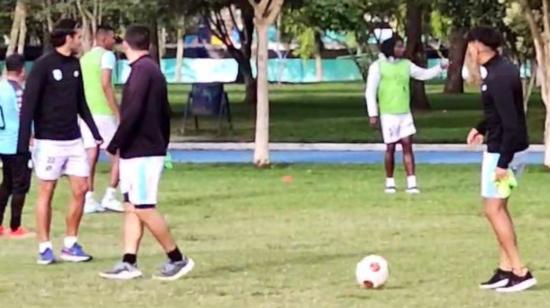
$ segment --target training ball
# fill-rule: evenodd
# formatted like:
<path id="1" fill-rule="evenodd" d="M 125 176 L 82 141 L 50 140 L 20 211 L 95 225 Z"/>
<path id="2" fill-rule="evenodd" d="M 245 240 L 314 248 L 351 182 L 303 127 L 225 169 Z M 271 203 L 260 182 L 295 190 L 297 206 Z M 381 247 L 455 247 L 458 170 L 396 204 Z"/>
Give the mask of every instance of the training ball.
<path id="1" fill-rule="evenodd" d="M 388 263 L 383 257 L 375 255 L 369 255 L 361 260 L 356 267 L 356 275 L 357 283 L 362 287 L 368 289 L 379 288 L 385 284 L 389 277 L 389 270 Z"/>

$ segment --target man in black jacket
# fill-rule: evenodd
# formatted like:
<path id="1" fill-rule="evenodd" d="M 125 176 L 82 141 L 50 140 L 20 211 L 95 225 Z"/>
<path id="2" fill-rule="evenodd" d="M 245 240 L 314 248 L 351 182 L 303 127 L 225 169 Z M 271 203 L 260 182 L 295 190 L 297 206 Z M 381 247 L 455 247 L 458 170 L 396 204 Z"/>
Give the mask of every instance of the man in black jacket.
<path id="1" fill-rule="evenodd" d="M 507 206 L 512 187 L 516 185 L 515 178 L 521 172 L 525 165 L 526 150 L 529 146 L 525 114 L 523 108 L 523 96 L 519 70 L 499 54 L 498 49 L 502 42 L 502 36 L 493 29 L 485 27 L 479 27 L 470 31 L 467 39 L 468 47 L 466 56 L 471 64 L 470 69 L 474 68 L 473 73 L 479 71 L 481 86 L 481 96 L 484 113 L 484 120 L 475 128 L 471 130 L 467 138 L 467 143 L 471 145 L 482 143 L 485 138 L 487 149 L 484 154 L 482 168 L 482 183 L 481 187 L 485 213 L 494 231 L 498 241 L 500 250 L 500 264 L 494 275 L 487 281 L 479 285 L 483 289 L 496 289 L 497 292 L 508 293 L 526 290 L 536 284 L 536 280 L 525 266 L 520 257 L 513 223 Z"/>
<path id="2" fill-rule="evenodd" d="M 78 243 L 77 238 L 83 211 L 84 197 L 88 189 L 87 180 L 90 170 L 78 125 L 78 115 L 82 118 L 89 127 L 97 144 L 102 144 L 102 139 L 93 120 L 85 99 L 79 60 L 75 56 L 81 50 L 81 30 L 77 22 L 65 18 L 57 23 L 51 34 L 51 40 L 54 50 L 46 54 L 36 61 L 29 75 L 23 96 L 17 153 L 26 153 L 29 148 L 29 141 L 31 137 L 31 126 L 34 125 L 35 140 L 33 154 L 36 174 L 39 180 L 38 197 L 36 208 L 39 249 L 38 264 L 52 264 L 55 260 L 50 236 L 51 218 L 51 201 L 58 179 L 65 174 L 69 177 L 72 195 L 66 221 L 67 225 L 61 259 L 72 262 L 84 262 L 92 259 Z"/>
<path id="3" fill-rule="evenodd" d="M 132 70 L 123 90 L 120 125 L 107 149 L 109 153 L 120 156 L 120 186 L 124 196 L 125 208 L 124 254 L 121 261 L 111 270 L 101 273 L 100 276 L 107 279 L 131 279 L 141 277 L 142 273 L 137 267 L 137 254 L 144 226 L 152 233 L 167 254 L 168 261 L 159 273 L 152 278 L 169 281 L 179 279 L 192 270 L 195 262 L 181 253 L 175 242 L 163 216 L 156 210 L 158 186 L 163 168 L 170 135 L 170 112 L 166 80 L 158 66 L 149 55 L 150 33 L 148 28 L 140 26 L 132 26 L 127 29 L 123 45 Z"/>

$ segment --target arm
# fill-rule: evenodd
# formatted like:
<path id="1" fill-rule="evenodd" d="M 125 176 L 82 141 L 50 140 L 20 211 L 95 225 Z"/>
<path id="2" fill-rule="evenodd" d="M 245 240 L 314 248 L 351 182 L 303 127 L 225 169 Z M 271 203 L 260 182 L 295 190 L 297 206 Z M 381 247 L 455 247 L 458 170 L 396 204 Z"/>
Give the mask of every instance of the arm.
<path id="1" fill-rule="evenodd" d="M 507 169 L 515 154 L 514 141 L 519 134 L 520 128 L 520 124 L 517 110 L 514 101 L 513 85 L 512 76 L 504 76 L 500 78 L 505 81 L 500 86 L 492 84 L 488 85 L 489 90 L 494 102 L 503 127 L 502 128 L 502 140 L 500 150 L 500 157 L 497 164 L 498 168 Z"/>
<path id="2" fill-rule="evenodd" d="M 366 87 L 365 94 L 367 106 L 368 113 L 370 117 L 378 117 L 378 109 L 377 94 L 378 88 L 380 81 L 380 70 L 378 62 L 374 62 L 374 63 L 370 65 L 368 74 Z"/>
<path id="3" fill-rule="evenodd" d="M 114 70 L 116 63 L 116 58 L 113 52 L 108 51 L 103 54 L 101 66 L 102 72 L 102 87 L 106 97 L 109 106 L 118 119 L 120 118 L 119 113 L 119 108 L 116 99 L 115 93 L 112 82 L 112 73 Z"/>
<path id="4" fill-rule="evenodd" d="M 479 134 L 485 135 L 486 131 L 486 124 L 487 124 L 485 119 L 484 119 L 477 124 L 475 128 Z"/>
<path id="5" fill-rule="evenodd" d="M 146 93 L 148 92 L 150 77 L 146 72 L 140 72 L 138 68 L 133 68 L 132 75 L 127 82 L 129 87 L 125 93 L 128 93 L 128 97 L 124 97 L 124 102 L 128 104 L 122 111 L 120 124 L 112 140 L 107 149 L 108 152 L 115 155 L 119 149 L 125 147 L 128 143 L 135 128 L 139 123 L 143 116 L 147 99 Z"/>
<path id="6" fill-rule="evenodd" d="M 26 83 L 26 87 L 24 92 L 20 114 L 20 127 L 18 137 L 17 153 L 26 153 L 29 151 L 29 147 L 32 131 L 32 124 L 34 119 L 34 115 L 41 98 L 44 87 L 47 80 L 45 69 L 42 67 L 42 63 L 36 63 L 29 75 Z"/>
<path id="7" fill-rule="evenodd" d="M 438 65 L 429 69 L 423 68 L 418 66 L 411 62 L 410 63 L 410 74 L 413 79 L 424 81 L 432 79 L 436 77 L 441 73 L 443 69 L 440 65 Z"/>
<path id="8" fill-rule="evenodd" d="M 77 108 L 78 114 L 86 124 L 89 128 L 94 138 L 98 144 L 101 144 L 103 140 L 100 135 L 91 113 L 88 106 L 85 96 L 84 87 L 82 78 L 80 73 L 78 80 L 78 103 Z M 80 71 L 80 63 L 79 66 Z"/>

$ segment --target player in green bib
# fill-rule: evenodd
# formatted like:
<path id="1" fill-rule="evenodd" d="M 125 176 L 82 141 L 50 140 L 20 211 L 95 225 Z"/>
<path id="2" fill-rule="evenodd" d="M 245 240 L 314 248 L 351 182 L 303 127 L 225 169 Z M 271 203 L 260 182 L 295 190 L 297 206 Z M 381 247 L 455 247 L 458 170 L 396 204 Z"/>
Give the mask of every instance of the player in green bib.
<path id="1" fill-rule="evenodd" d="M 112 80 L 113 73 L 116 63 L 116 58 L 112 50 L 115 44 L 115 35 L 113 29 L 107 26 L 100 26 L 96 33 L 95 46 L 80 59 L 86 99 L 90 110 L 100 133 L 104 140 L 102 150 L 109 143 L 118 127 L 119 111 Z M 106 210 L 123 212 L 122 204 L 116 199 L 116 188 L 119 182 L 118 171 L 118 160 L 112 156 L 112 162 L 110 183 L 100 204 L 94 197 L 94 191 L 95 169 L 99 154 L 99 150 L 88 127 L 82 121 L 80 125 L 83 142 L 89 157 L 91 169 L 89 180 L 90 191 L 86 195 L 84 213 L 102 212 Z"/>
<path id="2" fill-rule="evenodd" d="M 385 193 L 396 193 L 396 186 L 394 178 L 395 160 L 395 152 L 397 144 L 401 145 L 403 152 L 403 157 L 407 178 L 407 193 L 416 194 L 420 192 L 416 181 L 414 156 L 412 147 L 413 141 L 413 136 L 416 132 L 413 118 L 410 107 L 410 79 L 427 80 L 437 77 L 442 71 L 448 67 L 448 61 L 442 60 L 441 65 L 428 69 L 419 67 L 404 57 L 405 47 L 402 39 L 396 35 L 384 41 L 381 46 L 381 57 L 369 67 L 369 71 L 366 89 L 366 99 L 371 126 L 377 127 L 380 122 L 384 143 L 386 144 L 385 163 L 386 174 Z"/>

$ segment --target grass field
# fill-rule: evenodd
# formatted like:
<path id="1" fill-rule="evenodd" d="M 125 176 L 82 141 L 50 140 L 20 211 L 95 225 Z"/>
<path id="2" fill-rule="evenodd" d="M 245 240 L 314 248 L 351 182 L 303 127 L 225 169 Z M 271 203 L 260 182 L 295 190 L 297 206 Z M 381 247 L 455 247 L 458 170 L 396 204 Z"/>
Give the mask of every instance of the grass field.
<path id="1" fill-rule="evenodd" d="M 296 85 L 271 85 L 271 127 L 271 141 L 279 142 L 381 142 L 380 134 L 369 127 L 365 109 L 363 83 L 326 83 L 324 84 Z M 481 107 L 479 95 L 471 92 L 461 95 L 442 95 L 442 85 L 432 84 L 426 86 L 432 105 L 432 111 L 416 112 L 415 117 L 418 130 L 417 141 L 427 143 L 463 143 L 465 136 L 471 127 L 475 125 L 481 117 Z M 231 141 L 252 141 L 254 134 L 253 110 L 250 106 L 242 103 L 244 86 L 230 84 L 227 88 L 234 117 L 234 130 L 218 136 L 215 130 L 215 121 L 209 120 L 201 121 L 201 130 L 196 132 L 190 122 L 186 136 L 192 140 Z M 542 143 L 545 112 L 539 94 L 532 96 L 528 116 L 530 135 L 532 143 Z M 181 131 L 184 107 L 190 86 L 170 86 L 170 99 L 174 108 L 173 135 L 181 137 Z"/>
<path id="2" fill-rule="evenodd" d="M 410 198 L 403 193 L 393 196 L 383 195 L 381 166 L 281 166 L 266 170 L 257 170 L 247 166 L 200 166 L 180 165 L 167 172 L 161 185 L 160 203 L 183 250 L 195 259 L 197 266 L 188 278 L 172 283 L 159 283 L 148 278 L 124 283 L 100 280 L 96 273 L 111 266 L 120 256 L 121 215 L 101 214 L 84 217 L 81 241 L 96 260 L 88 264 L 61 264 L 43 267 L 34 264 L 36 246 L 33 240 L 0 240 L 0 307 L 340 307 L 500 307 L 549 307 L 550 272 L 548 231 L 550 191 L 541 188 L 548 176 L 542 169 L 530 168 L 514 198 L 512 210 L 516 221 L 524 256 L 539 280 L 539 287 L 523 294 L 506 296 L 478 290 L 477 283 L 487 278 L 496 264 L 497 257 L 494 240 L 481 214 L 478 195 L 478 166 L 419 166 L 419 177 L 424 193 Z M 361 258 L 370 253 L 382 254 L 390 261 L 391 278 L 384 290 L 368 291 L 358 288 L 354 279 L 354 266 Z M 149 275 L 165 259 L 149 235 L 144 241 L 139 265 Z M 66 184 L 62 183 L 55 198 L 54 241 L 57 251 L 62 240 L 64 208 L 68 197 Z M 33 225 L 32 205 L 35 197 L 34 189 L 23 218 L 29 226 Z M 281 182 L 283 175 L 292 175 L 295 181 L 289 185 Z M 107 177 L 103 167 L 101 181 Z M 397 177 L 403 186 L 402 173 Z"/>

